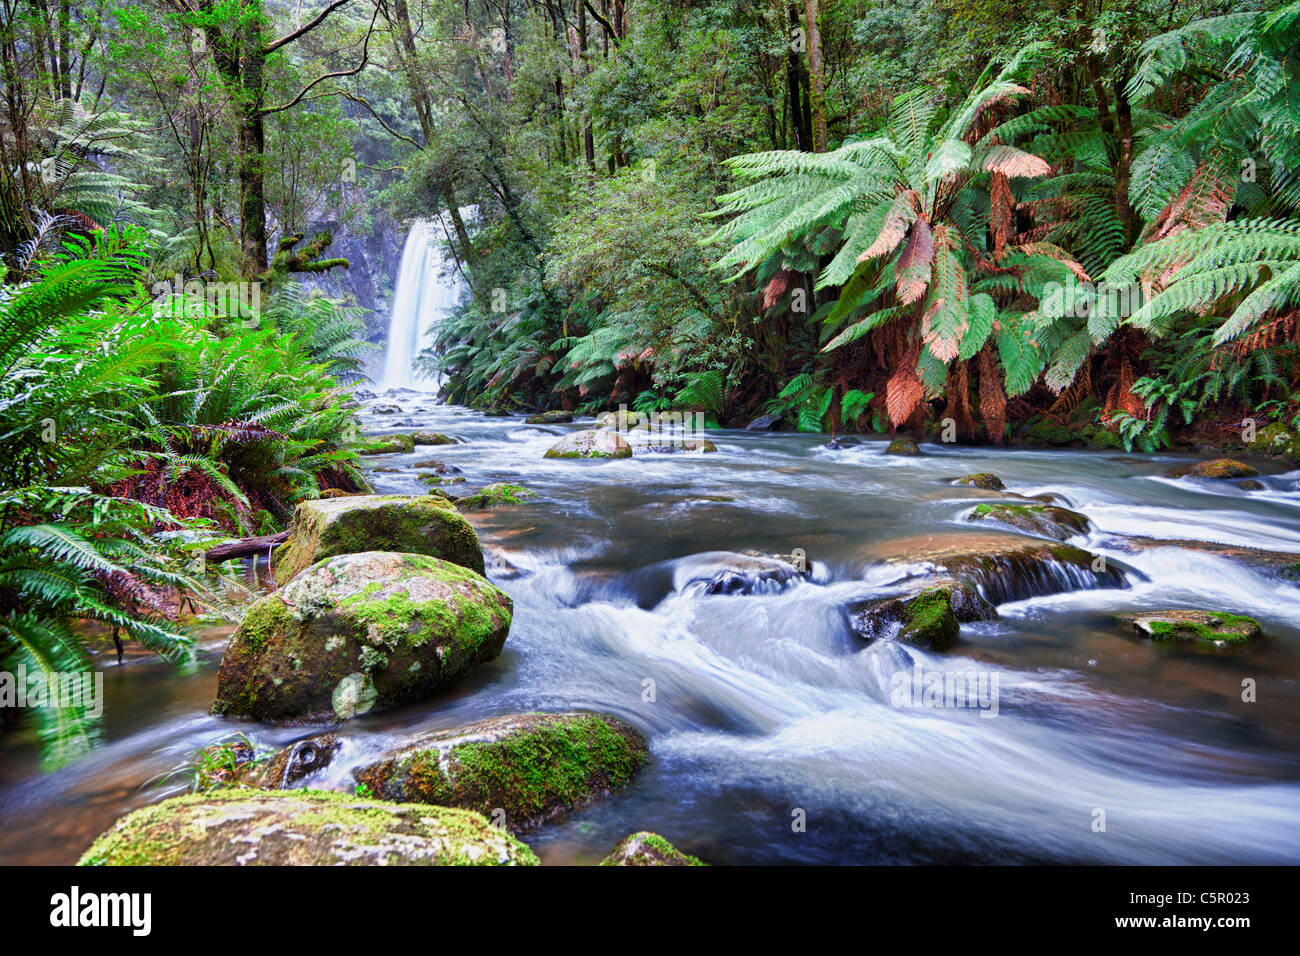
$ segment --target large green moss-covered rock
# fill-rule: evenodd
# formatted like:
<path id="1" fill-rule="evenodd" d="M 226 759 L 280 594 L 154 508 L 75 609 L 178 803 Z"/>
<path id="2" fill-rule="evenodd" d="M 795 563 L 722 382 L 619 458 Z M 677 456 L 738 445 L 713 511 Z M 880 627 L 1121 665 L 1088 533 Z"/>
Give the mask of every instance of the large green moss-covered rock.
<path id="1" fill-rule="evenodd" d="M 521 504 L 539 498 L 536 493 L 520 485 L 503 482 L 486 485 L 477 493 L 459 498 L 454 503 L 458 510 L 467 511 Z"/>
<path id="2" fill-rule="evenodd" d="M 1090 523 L 1086 516 L 1068 509 L 1052 505 L 1045 505 L 996 502 L 977 505 L 967 520 L 997 522 L 1028 533 L 1063 541 L 1072 536 L 1087 533 Z"/>
<path id="3" fill-rule="evenodd" d="M 1300 438 L 1280 422 L 1274 422 L 1258 430 L 1253 441 L 1247 446 L 1247 450 L 1253 455 L 1277 457 L 1294 464 L 1300 462 Z"/>
<path id="4" fill-rule="evenodd" d="M 630 457 L 633 453 L 631 445 L 618 432 L 604 429 L 595 429 L 575 432 L 564 437 L 545 453 L 545 458 L 574 459 L 609 459 Z"/>
<path id="5" fill-rule="evenodd" d="M 390 865 L 537 865 L 538 859 L 526 845 L 470 810 L 409 804 L 400 805 L 321 791 L 280 792 L 251 789 L 230 789 L 173 798 L 128 814 L 95 841 L 81 858 L 80 865 Z"/>
<path id="6" fill-rule="evenodd" d="M 373 436 L 362 439 L 363 443 L 358 449 L 358 453 L 362 455 L 376 455 L 402 453 L 411 453 L 414 449 L 414 444 L 410 435 L 400 434 Z"/>
<path id="7" fill-rule="evenodd" d="M 277 582 L 283 585 L 304 569 L 323 559 L 337 555 L 365 551 L 390 551 L 429 555 L 469 568 L 481 574 L 485 569 L 476 531 L 447 501 L 437 497 L 390 495 L 360 495 L 337 499 L 303 501 L 297 506 L 286 542 L 274 551 L 272 567 Z"/>
<path id="8" fill-rule="evenodd" d="M 663 837 L 648 831 L 642 831 L 633 834 L 621 841 L 609 855 L 601 861 L 600 866 L 707 866 L 704 862 L 695 857 L 681 852 Z"/>
<path id="9" fill-rule="evenodd" d="M 424 698 L 499 655 L 513 615 L 511 599 L 480 575 L 458 565 L 423 555 L 384 552 L 364 552 L 327 558 L 302 573 L 280 589 L 252 605 L 229 643 L 220 666 L 215 714 L 271 720 L 342 719 Z"/>
<path id="10" fill-rule="evenodd" d="M 430 431 L 416 431 L 409 436 L 413 445 L 430 446 L 456 444 L 459 440 L 441 433 Z"/>
<path id="11" fill-rule="evenodd" d="M 356 779 L 377 797 L 398 801 L 412 801 L 474 809 L 496 820 L 503 811 L 507 828 L 521 830 L 558 817 L 628 783 L 647 760 L 648 746 L 638 730 L 610 716 L 586 713 L 510 715 L 426 736 L 405 750 L 354 772 Z"/>

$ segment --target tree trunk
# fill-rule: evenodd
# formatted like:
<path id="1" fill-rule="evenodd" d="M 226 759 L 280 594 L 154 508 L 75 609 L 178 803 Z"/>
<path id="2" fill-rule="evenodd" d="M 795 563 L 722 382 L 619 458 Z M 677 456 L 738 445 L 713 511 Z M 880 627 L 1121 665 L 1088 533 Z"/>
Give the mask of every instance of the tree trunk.
<path id="1" fill-rule="evenodd" d="M 818 0 L 805 0 L 805 13 L 807 40 L 809 83 L 809 106 L 811 113 L 811 148 L 813 152 L 825 152 L 827 145 L 827 133 L 825 115 L 825 104 L 823 67 L 820 34 L 818 24 Z"/>

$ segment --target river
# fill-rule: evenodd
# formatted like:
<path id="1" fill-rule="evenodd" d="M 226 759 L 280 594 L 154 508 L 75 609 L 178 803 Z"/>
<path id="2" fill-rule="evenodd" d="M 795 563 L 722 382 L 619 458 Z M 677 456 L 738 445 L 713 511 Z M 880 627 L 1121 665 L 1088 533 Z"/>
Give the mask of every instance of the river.
<path id="1" fill-rule="evenodd" d="M 469 489 L 494 481 L 516 481 L 541 494 L 537 502 L 473 514 L 492 579 L 514 599 L 515 617 L 503 655 L 442 697 L 344 725 L 345 748 L 314 785 L 348 787 L 351 766 L 415 733 L 523 710 L 601 710 L 631 721 L 650 739 L 651 761 L 629 788 L 523 837 L 547 863 L 595 863 L 628 833 L 647 828 L 715 864 L 824 863 L 1300 863 L 1300 589 L 1227 557 L 1173 545 L 1132 550 L 1128 536 L 1209 541 L 1300 553 L 1300 474 L 1266 474 L 1253 492 L 1229 483 L 1160 477 L 1186 456 L 922 445 L 923 457 L 885 456 L 883 437 L 829 450 L 824 435 L 717 431 L 718 453 L 649 455 L 602 463 L 543 459 L 545 450 L 573 425 L 539 426 L 434 404 L 427 394 L 398 393 L 402 414 L 366 416 L 375 431 L 432 428 L 465 441 L 367 461 L 377 491 L 423 494 L 412 463 L 431 457 L 462 469 Z M 0 739 L 0 863 L 69 863 L 122 812 L 179 791 L 182 783 L 156 780 L 202 746 L 239 731 L 269 747 L 323 730 L 241 723 L 208 716 L 227 627 L 207 627 L 196 671 L 183 675 L 141 653 L 119 668 L 111 654 L 99 655 L 107 698 L 100 745 L 87 759 L 42 774 L 36 752 L 20 734 Z M 951 481 L 982 470 L 998 474 L 1013 494 L 1053 493 L 1094 523 L 1075 543 L 1125 568 L 1129 586 L 1075 591 L 1002 604 L 999 619 L 963 625 L 957 646 L 942 655 L 883 639 L 867 644 L 846 626 L 845 604 L 891 591 L 909 548 L 974 533 L 965 516 L 989 494 Z M 1115 624 L 1115 613 L 1166 607 L 1204 607 L 1258 618 L 1270 639 L 1233 653 L 1206 654 L 1138 639 Z M 812 578 L 766 594 L 703 594 L 694 582 L 718 567 L 714 552 L 797 550 L 812 562 Z M 997 709 L 897 707 L 894 674 L 977 672 L 999 687 Z M 1256 701 L 1242 701 L 1245 680 L 1254 682 Z"/>

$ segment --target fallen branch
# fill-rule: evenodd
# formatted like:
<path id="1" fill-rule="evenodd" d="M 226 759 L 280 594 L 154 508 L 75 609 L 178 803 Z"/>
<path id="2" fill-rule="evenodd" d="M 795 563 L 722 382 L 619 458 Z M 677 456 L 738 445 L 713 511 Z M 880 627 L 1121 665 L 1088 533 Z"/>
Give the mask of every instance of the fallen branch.
<path id="1" fill-rule="evenodd" d="M 227 542 L 205 551 L 205 560 L 209 562 L 220 562 L 237 558 L 259 555 L 286 541 L 289 534 L 287 530 L 276 534 L 251 537 Z"/>

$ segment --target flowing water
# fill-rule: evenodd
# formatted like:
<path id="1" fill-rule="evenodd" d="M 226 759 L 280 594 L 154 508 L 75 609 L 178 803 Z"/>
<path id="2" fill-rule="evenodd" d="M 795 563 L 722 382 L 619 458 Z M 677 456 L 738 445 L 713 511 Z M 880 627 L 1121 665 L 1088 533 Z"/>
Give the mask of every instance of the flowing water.
<path id="1" fill-rule="evenodd" d="M 435 404 L 424 392 L 386 395 L 404 414 L 370 418 L 376 428 L 428 426 L 466 441 L 370 460 L 381 492 L 421 494 L 413 462 L 432 457 L 463 469 L 468 489 L 495 480 L 519 481 L 543 495 L 539 502 L 475 514 L 491 578 L 514 599 L 515 619 L 503 654 L 443 697 L 345 724 L 341 755 L 308 785 L 351 788 L 350 767 L 416 733 L 523 710 L 601 710 L 633 722 L 650 739 L 651 761 L 629 788 L 524 837 L 546 862 L 594 862 L 630 831 L 649 828 L 713 863 L 1300 863 L 1300 590 L 1229 558 L 1184 547 L 1125 548 L 1126 536 L 1210 541 L 1300 553 L 1300 473 L 1266 476 L 1263 491 L 1159 476 L 1179 459 L 1071 451 L 970 449 L 926 444 L 921 458 L 885 457 L 882 439 L 828 451 L 825 436 L 717 432 L 717 454 L 652 455 L 613 462 L 545 460 L 542 453 L 571 426 L 538 427 Z M 45 775 L 21 738 L 0 739 L 0 862 L 70 862 L 120 814 L 180 788 L 143 786 L 207 743 L 240 730 L 267 746 L 287 743 L 323 729 L 241 723 L 208 717 L 223 631 L 205 639 L 202 666 L 188 677 L 139 656 L 120 668 L 104 657 L 108 699 L 101 747 L 85 761 Z M 1073 541 L 1125 569 L 1129 587 L 1078 590 L 1000 605 L 999 619 L 962 626 L 959 645 L 942 655 L 882 639 L 867 645 L 847 628 L 845 604 L 894 589 L 901 569 L 881 561 L 970 532 L 964 516 L 988 494 L 949 483 L 974 471 L 995 471 L 1013 493 L 1054 493 L 1093 520 L 1094 531 Z M 1169 607 L 1207 607 L 1253 615 L 1270 639 L 1236 652 L 1207 655 L 1136 639 L 1115 625 L 1116 612 Z M 729 560 L 716 552 L 759 551 L 788 554 L 798 547 L 814 562 L 812 579 L 754 594 L 705 594 L 699 583 Z M 999 689 L 996 710 L 895 706 L 893 674 L 976 672 Z M 1255 681 L 1257 701 L 1242 702 L 1244 679 Z"/>

